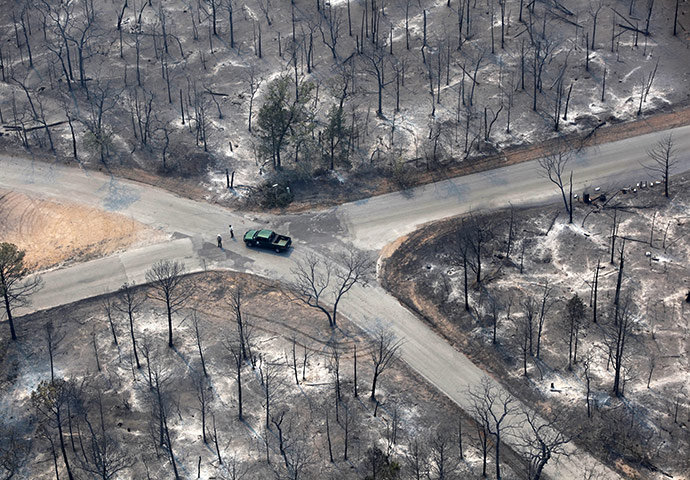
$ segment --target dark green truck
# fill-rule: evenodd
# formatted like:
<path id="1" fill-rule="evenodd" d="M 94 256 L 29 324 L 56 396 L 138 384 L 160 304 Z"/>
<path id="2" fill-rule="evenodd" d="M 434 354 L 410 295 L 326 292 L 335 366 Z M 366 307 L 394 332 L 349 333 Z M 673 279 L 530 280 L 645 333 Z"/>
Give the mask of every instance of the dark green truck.
<path id="1" fill-rule="evenodd" d="M 247 247 L 257 247 L 261 248 L 272 249 L 279 253 L 285 251 L 290 248 L 292 242 L 290 237 L 280 235 L 270 230 L 248 230 L 244 236 L 244 241 Z"/>

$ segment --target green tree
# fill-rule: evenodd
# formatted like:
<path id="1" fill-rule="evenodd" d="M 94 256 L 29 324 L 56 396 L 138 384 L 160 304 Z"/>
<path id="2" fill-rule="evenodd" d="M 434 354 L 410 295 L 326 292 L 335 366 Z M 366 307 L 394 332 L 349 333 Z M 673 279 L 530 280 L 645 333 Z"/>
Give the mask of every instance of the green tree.
<path id="1" fill-rule="evenodd" d="M 330 169 L 334 170 L 336 160 L 346 159 L 347 151 L 347 140 L 350 135 L 350 129 L 345 121 L 342 103 L 340 105 L 334 104 L 329 111 L 327 118 L 325 133 L 325 137 L 328 147 L 328 159 L 330 163 Z"/>
<path id="2" fill-rule="evenodd" d="M 312 99 L 313 84 L 309 82 L 299 83 L 296 88 L 292 89 L 292 79 L 286 74 L 269 83 L 265 101 L 258 113 L 258 134 L 261 140 L 264 152 L 271 156 L 274 168 L 282 168 L 281 152 L 292 142 L 298 146 L 313 127 L 313 113 L 308 106 Z"/>
<path id="3" fill-rule="evenodd" d="M 0 293 L 4 301 L 5 311 L 10 327 L 12 341 L 17 339 L 12 311 L 15 307 L 27 305 L 29 296 L 36 291 L 43 285 L 40 276 L 34 276 L 25 280 L 29 272 L 24 262 L 25 252 L 19 249 L 16 245 L 4 242 L 0 244 Z"/>

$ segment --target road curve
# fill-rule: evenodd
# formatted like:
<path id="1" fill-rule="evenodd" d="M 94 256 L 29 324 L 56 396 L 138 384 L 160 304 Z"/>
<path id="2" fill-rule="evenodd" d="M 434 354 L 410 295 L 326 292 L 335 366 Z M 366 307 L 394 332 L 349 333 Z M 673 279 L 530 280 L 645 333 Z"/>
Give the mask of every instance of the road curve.
<path id="1" fill-rule="evenodd" d="M 556 197 L 553 185 L 539 175 L 536 162 L 527 162 L 419 187 L 403 194 L 395 193 L 350 203 L 324 211 L 277 217 L 269 215 L 243 214 L 183 198 L 153 187 L 63 166 L 0 155 L 0 187 L 62 201 L 78 202 L 123 214 L 170 235 L 170 242 L 127 251 L 104 258 L 44 273 L 45 288 L 34 298 L 32 310 L 44 309 L 115 290 L 126 281 L 143 283 L 145 272 L 154 261 L 165 258 L 183 260 L 191 271 L 210 269 L 227 269 L 287 280 L 294 263 L 318 244 L 318 255 L 331 256 L 349 242 L 362 249 L 378 251 L 384 245 L 430 221 L 474 211 L 546 201 Z M 478 386 L 484 372 L 446 342 L 378 285 L 374 284 L 366 288 L 357 287 L 344 299 L 341 311 L 367 331 L 372 331 L 381 325 L 388 327 L 403 341 L 401 356 L 406 363 L 462 407 L 468 410 L 467 389 Z M 690 126 L 590 148 L 578 153 L 572 161 L 576 187 L 624 185 L 650 177 L 640 164 L 646 161 L 646 150 L 665 134 L 674 133 L 679 161 L 676 174 L 690 170 Z M 279 226 L 292 235 L 296 246 L 289 255 L 278 255 L 246 249 L 240 240 L 225 243 L 225 251 L 215 247 L 215 235 L 224 232 L 230 222 L 238 233 L 247 228 L 264 225 Z M 571 456 L 551 461 L 546 472 L 551 478 L 566 479 L 582 478 L 583 465 L 598 465 L 597 460 L 571 447 Z M 611 469 L 599 465 L 606 478 L 619 478 Z"/>

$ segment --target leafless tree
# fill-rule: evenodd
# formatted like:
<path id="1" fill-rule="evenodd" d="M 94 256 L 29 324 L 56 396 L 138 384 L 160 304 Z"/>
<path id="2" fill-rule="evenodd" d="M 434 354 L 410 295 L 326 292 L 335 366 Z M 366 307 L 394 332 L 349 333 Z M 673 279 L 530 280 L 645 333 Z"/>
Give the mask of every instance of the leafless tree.
<path id="1" fill-rule="evenodd" d="M 153 93 L 149 92 L 145 89 L 140 87 L 130 89 L 128 97 L 128 106 L 130 113 L 134 138 L 138 140 L 143 147 L 147 147 L 150 143 L 151 133 L 154 129 L 154 122 L 155 118 L 153 101 L 154 97 Z"/>
<path id="2" fill-rule="evenodd" d="M 529 428 L 528 432 L 522 435 L 522 449 L 529 462 L 529 468 L 528 472 L 530 480 L 541 480 L 543 469 L 549 461 L 563 455 L 568 455 L 564 445 L 569 444 L 573 435 L 563 433 L 563 425 L 558 425 L 559 415 L 552 419 L 546 419 L 542 418 L 534 412 L 527 409 L 523 409 L 524 418 Z M 576 428 L 572 424 L 571 428 Z"/>
<path id="3" fill-rule="evenodd" d="M 522 358 L 523 370 L 524 376 L 527 376 L 527 358 L 532 355 L 532 342 L 535 316 L 537 315 L 538 305 L 532 296 L 527 296 L 522 303 L 524 315 L 515 317 L 512 320 L 515 330 L 516 337 L 519 343 L 518 344 Z"/>
<path id="4" fill-rule="evenodd" d="M 53 381 L 42 381 L 31 394 L 31 399 L 34 406 L 41 416 L 41 421 L 45 423 L 46 429 L 51 428 L 57 430 L 57 433 L 64 465 L 70 480 L 74 480 L 75 477 L 72 470 L 67 453 L 63 429 L 63 424 L 65 420 L 65 409 L 70 397 L 71 384 L 63 379 L 56 379 Z"/>
<path id="5" fill-rule="evenodd" d="M 341 388 L 340 365 L 340 361 L 341 353 L 337 344 L 331 343 L 329 346 L 330 353 L 329 358 L 329 365 L 333 379 L 333 383 L 335 392 L 336 402 L 336 420 L 338 417 L 338 405 L 341 400 Z"/>
<path id="6" fill-rule="evenodd" d="M 429 472 L 428 458 L 426 448 L 426 442 L 421 442 L 416 438 L 410 441 L 412 442 L 405 451 L 404 464 L 404 470 L 409 478 L 413 480 L 422 480 L 428 476 Z"/>
<path id="7" fill-rule="evenodd" d="M 207 433 L 207 416 L 209 408 L 209 405 L 211 398 L 209 398 L 209 388 L 206 375 L 195 375 L 195 381 L 197 398 L 199 402 L 199 411 L 201 415 L 202 429 L 202 439 L 204 444 L 208 444 Z"/>
<path id="8" fill-rule="evenodd" d="M 233 49 L 235 48 L 234 27 L 234 23 L 233 12 L 234 14 L 233 6 L 234 0 L 222 0 L 222 5 L 226 10 L 228 17 L 228 22 L 230 42 L 230 48 Z"/>
<path id="9" fill-rule="evenodd" d="M 330 327 L 334 328 L 337 324 L 338 305 L 343 297 L 357 284 L 366 285 L 372 265 L 372 260 L 364 253 L 351 249 L 339 256 L 337 263 L 329 259 L 322 259 L 314 254 L 308 254 L 304 260 L 298 262 L 292 272 L 295 279 L 292 284 L 292 296 L 310 307 L 317 309 L 326 315 Z M 331 300 L 330 308 L 322 302 L 327 298 Z"/>
<path id="10" fill-rule="evenodd" d="M 230 295 L 229 305 L 234 313 L 237 331 L 237 340 L 239 348 L 240 357 L 240 361 L 249 361 L 253 363 L 253 360 L 251 352 L 251 325 L 242 311 L 243 303 L 243 291 L 241 285 L 236 285 L 233 289 Z"/>
<path id="11" fill-rule="evenodd" d="M 257 78 L 257 73 L 255 65 L 251 65 L 249 68 L 248 79 L 247 81 L 249 93 L 249 101 L 248 124 L 248 131 L 252 133 L 252 127 L 253 107 L 254 99 L 258 90 L 263 82 L 263 78 L 261 77 Z"/>
<path id="12" fill-rule="evenodd" d="M 593 22 L 592 26 L 591 49 L 593 51 L 595 50 L 596 46 L 595 38 L 596 34 L 597 22 L 599 14 L 604 5 L 603 0 L 591 0 L 589 6 L 589 12 Z"/>
<path id="13" fill-rule="evenodd" d="M 151 268 L 146 272 L 146 280 L 151 284 L 152 288 L 149 294 L 151 298 L 165 303 L 168 323 L 168 346 L 173 348 L 173 338 L 172 315 L 181 309 L 189 300 L 194 293 L 194 289 L 193 284 L 185 279 L 185 267 L 183 263 L 177 261 L 167 260 L 162 260 L 153 264 Z"/>
<path id="14" fill-rule="evenodd" d="M 206 364 L 204 356 L 204 352 L 202 342 L 202 338 L 198 315 L 196 310 L 194 309 L 191 314 L 191 318 L 194 329 L 195 336 L 197 348 L 199 353 L 202 369 L 204 376 L 208 377 L 208 373 L 206 368 Z"/>
<path id="15" fill-rule="evenodd" d="M 0 477 L 6 480 L 9 480 L 15 477 L 28 460 L 32 445 L 30 440 L 20 433 L 17 428 L 9 426 L 3 423 L 2 427 L 4 434 L 0 441 Z"/>
<path id="16" fill-rule="evenodd" d="M 548 179 L 557 186 L 562 196 L 566 212 L 569 216 L 569 223 L 572 223 L 573 212 L 572 199 L 572 169 L 570 173 L 569 194 L 566 196 L 565 185 L 565 181 L 564 177 L 570 156 L 570 152 L 559 151 L 559 152 L 551 154 L 539 160 L 539 164 L 542 176 Z"/>
<path id="17" fill-rule="evenodd" d="M 112 128 L 106 123 L 105 118 L 106 114 L 112 110 L 117 105 L 120 92 L 112 87 L 110 81 L 103 82 L 95 81 L 93 85 L 89 86 L 89 94 L 87 97 L 87 108 L 83 109 L 79 118 L 80 121 L 86 129 L 85 144 L 88 148 L 97 153 L 101 162 L 107 167 L 107 162 L 113 143 L 114 134 Z"/>
<path id="18" fill-rule="evenodd" d="M 670 176 L 673 174 L 678 162 L 675 149 L 675 141 L 670 133 L 657 142 L 656 146 L 647 151 L 652 163 L 644 167 L 654 175 L 659 175 L 664 183 L 664 193 L 665 197 L 669 198 L 669 190 Z"/>
<path id="19" fill-rule="evenodd" d="M 226 340 L 223 344 L 230 353 L 233 361 L 232 366 L 235 367 L 236 375 L 237 394 L 238 414 L 238 418 L 241 422 L 243 419 L 243 399 L 242 376 L 242 367 L 244 364 L 244 358 L 242 354 L 242 349 L 238 342 L 230 340 Z"/>
<path id="20" fill-rule="evenodd" d="M 151 401 L 152 409 L 152 417 L 158 424 L 158 436 L 161 446 L 168 455 L 173 471 L 175 479 L 179 480 L 180 478 L 173 446 L 174 435 L 171 435 L 171 430 L 169 424 L 171 415 L 174 405 L 169 391 L 170 387 L 170 375 L 161 367 L 160 362 L 155 362 L 152 371 Z"/>
<path id="21" fill-rule="evenodd" d="M 137 369 L 141 368 L 137 351 L 136 339 L 134 329 L 134 318 L 144 302 L 144 297 L 140 293 L 135 291 L 134 285 L 125 282 L 118 292 L 118 298 L 119 302 L 114 306 L 118 311 L 127 315 L 129 321 L 130 331 L 133 347 L 133 353 L 135 360 Z"/>
<path id="22" fill-rule="evenodd" d="M 261 377 L 264 393 L 265 421 L 265 428 L 270 430 L 271 412 L 271 406 L 277 393 L 280 388 L 280 377 L 279 364 L 266 361 L 262 362 Z"/>
<path id="23" fill-rule="evenodd" d="M 102 307 L 108 321 L 115 345 L 118 346 L 118 342 L 117 335 L 113 318 L 114 304 L 111 295 L 107 295 L 103 297 L 101 303 Z"/>
<path id="24" fill-rule="evenodd" d="M 339 9 L 328 4 L 326 14 L 321 17 L 318 27 L 324 44 L 330 49 L 334 61 L 337 61 L 338 57 L 336 49 L 337 44 L 340 34 L 340 29 L 343 19 Z M 322 25 L 326 23 L 326 28 Z M 328 38 L 326 35 L 328 32 Z"/>
<path id="25" fill-rule="evenodd" d="M 540 359 L 540 353 L 541 339 L 545 322 L 549 312 L 554 302 L 551 296 L 554 288 L 550 286 L 547 279 L 542 292 L 542 298 L 541 298 L 537 324 L 536 358 Z"/>
<path id="26" fill-rule="evenodd" d="M 386 85 L 385 76 L 385 70 L 387 58 L 387 55 L 384 49 L 373 46 L 370 51 L 362 53 L 363 70 L 376 81 L 378 96 L 378 100 L 376 113 L 379 117 L 383 117 L 382 102 L 383 91 Z"/>
<path id="27" fill-rule="evenodd" d="M 568 302 L 566 308 L 566 314 L 568 333 L 569 356 L 568 357 L 568 369 L 572 371 L 572 364 L 577 362 L 577 350 L 579 335 L 585 319 L 585 305 L 576 293 Z"/>
<path id="28" fill-rule="evenodd" d="M 86 425 L 86 441 L 81 441 L 83 457 L 76 456 L 80 460 L 80 468 L 102 480 L 109 480 L 116 477 L 122 471 L 130 467 L 133 463 L 130 456 L 119 444 L 107 419 L 104 395 L 104 386 L 97 384 L 90 389 L 92 393 L 87 400 L 83 413 L 83 420 Z"/>
<path id="29" fill-rule="evenodd" d="M 450 478 L 458 463 L 454 455 L 453 442 L 447 429 L 439 427 L 435 433 L 431 434 L 428 442 L 430 454 L 430 466 L 429 471 L 434 476 L 430 478 L 444 479 Z"/>
<path id="30" fill-rule="evenodd" d="M 396 340 L 392 332 L 383 328 L 379 328 L 373 335 L 370 341 L 370 355 L 372 362 L 373 369 L 372 386 L 370 398 L 375 401 L 376 399 L 375 393 L 378 380 L 381 374 L 388 369 L 397 357 L 397 353 L 402 344 L 402 340 Z"/>
<path id="31" fill-rule="evenodd" d="M 468 393 L 472 406 L 472 411 L 480 423 L 484 425 L 487 431 L 494 439 L 496 473 L 496 479 L 501 479 L 501 464 L 500 451 L 503 435 L 512 431 L 515 427 L 512 423 L 518 410 L 518 405 L 515 399 L 506 391 L 485 376 L 481 381 L 481 386 L 476 390 L 469 389 Z"/>
<path id="32" fill-rule="evenodd" d="M 604 342 L 608 349 L 609 355 L 614 368 L 614 374 L 613 393 L 618 396 L 623 396 L 623 366 L 628 357 L 626 347 L 633 329 L 635 318 L 634 306 L 630 293 L 623 296 L 620 302 L 620 306 L 614 309 L 614 317 L 605 330 Z"/>

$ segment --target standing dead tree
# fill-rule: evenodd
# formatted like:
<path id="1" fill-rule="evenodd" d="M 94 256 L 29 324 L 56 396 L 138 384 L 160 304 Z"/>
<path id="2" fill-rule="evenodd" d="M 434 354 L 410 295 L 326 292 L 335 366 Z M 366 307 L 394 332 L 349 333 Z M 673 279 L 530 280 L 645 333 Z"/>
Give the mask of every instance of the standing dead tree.
<path id="1" fill-rule="evenodd" d="M 657 142 L 656 146 L 646 152 L 652 161 L 652 163 L 644 167 L 654 175 L 659 175 L 664 185 L 664 194 L 667 199 L 669 196 L 669 191 L 670 175 L 672 175 L 678 162 L 676 155 L 674 138 L 669 134 Z"/>
<path id="2" fill-rule="evenodd" d="M 378 380 L 381 374 L 390 366 L 397 356 L 397 353 L 402 344 L 401 340 L 396 340 L 392 332 L 381 327 L 374 335 L 370 342 L 370 356 L 372 361 L 373 367 L 372 379 L 371 400 L 376 401 L 376 389 Z"/>
<path id="3" fill-rule="evenodd" d="M 573 219 L 572 190 L 572 169 L 570 173 L 569 188 L 569 193 L 566 195 L 565 186 L 565 181 L 564 176 L 570 156 L 570 152 L 558 151 L 560 152 L 551 154 L 539 160 L 540 173 L 558 187 L 561 194 L 565 209 L 569 217 L 569 223 L 572 223 Z"/>
<path id="4" fill-rule="evenodd" d="M 624 392 L 623 366 L 626 359 L 626 348 L 629 337 L 631 335 L 634 322 L 634 307 L 630 294 L 621 299 L 620 306 L 615 307 L 613 322 L 607 326 L 605 333 L 604 341 L 609 353 L 610 359 L 614 368 L 614 376 L 613 393 L 617 396 L 622 396 Z"/>
<path id="5" fill-rule="evenodd" d="M 238 409 L 238 418 L 241 422 L 243 419 L 243 400 L 242 377 L 242 367 L 244 363 L 241 346 L 236 341 L 229 340 L 222 343 L 230 353 L 233 361 L 232 365 L 236 370 L 237 399 Z"/>
<path id="6" fill-rule="evenodd" d="M 168 346 L 173 348 L 173 338 L 172 315 L 181 309 L 188 301 L 194 292 L 193 283 L 184 280 L 185 268 L 183 263 L 176 261 L 166 260 L 162 260 L 153 264 L 151 268 L 146 272 L 146 278 L 147 282 L 151 283 L 152 288 L 149 293 L 150 298 L 161 301 L 165 303 L 168 323 Z"/>
<path id="7" fill-rule="evenodd" d="M 242 311 L 243 303 L 243 291 L 241 286 L 237 285 L 231 292 L 229 304 L 234 314 L 237 330 L 238 353 L 240 354 L 240 362 L 249 361 L 254 365 L 254 360 L 251 349 L 252 345 L 251 339 L 252 335 L 252 325 Z"/>
<path id="8" fill-rule="evenodd" d="M 373 46 L 370 51 L 362 54 L 363 67 L 363 71 L 376 80 L 378 96 L 376 115 L 383 118 L 382 101 L 383 91 L 386 85 L 385 76 L 385 70 L 387 55 L 384 49 Z"/>
<path id="9" fill-rule="evenodd" d="M 527 410 L 523 410 L 525 420 L 529 428 L 527 433 L 522 436 L 522 448 L 524 455 L 529 461 L 529 467 L 528 472 L 530 480 L 541 480 L 543 469 L 551 459 L 563 455 L 568 455 L 565 447 L 571 440 L 572 436 L 564 433 L 561 426 L 557 424 L 559 418 L 548 419 L 544 419 L 540 417 L 534 412 Z"/>
<path id="10" fill-rule="evenodd" d="M 292 272 L 295 278 L 291 286 L 292 288 L 291 296 L 309 306 L 317 309 L 326 315 L 330 327 L 334 328 L 337 324 L 337 315 L 339 302 L 356 284 L 367 285 L 369 273 L 372 267 L 372 262 L 368 255 L 352 248 L 338 257 L 338 262 L 328 259 L 322 259 L 314 254 L 308 254 L 303 261 L 298 261 Z M 331 308 L 323 304 L 324 297 L 328 297 L 331 301 Z"/>
<path id="11" fill-rule="evenodd" d="M 64 411 L 69 400 L 72 385 L 68 382 L 62 379 L 57 379 L 53 381 L 42 381 L 31 394 L 31 399 L 34 406 L 40 414 L 46 429 L 51 428 L 57 430 L 57 433 L 64 465 L 70 480 L 74 480 L 74 477 L 67 453 L 63 429 L 63 424 L 65 420 Z"/>
<path id="12" fill-rule="evenodd" d="M 566 308 L 566 314 L 568 333 L 569 356 L 568 357 L 568 370 L 572 370 L 572 364 L 577 362 L 577 351 L 579 334 L 585 320 L 585 306 L 583 302 L 576 293 L 568 302 Z"/>
<path id="13" fill-rule="evenodd" d="M 471 389 L 468 392 L 472 406 L 472 411 L 476 419 L 484 426 L 487 433 L 493 437 L 495 453 L 496 478 L 501 480 L 501 470 L 500 451 L 503 435 L 510 432 L 517 426 L 513 424 L 518 410 L 518 405 L 515 398 L 486 376 L 481 379 L 481 386 L 475 391 Z"/>
<path id="14" fill-rule="evenodd" d="M 173 448 L 173 443 L 174 435 L 171 435 L 171 430 L 169 426 L 169 420 L 172 415 L 174 406 L 171 396 L 169 383 L 170 375 L 166 373 L 159 363 L 155 363 L 152 371 L 151 396 L 152 418 L 158 425 L 157 437 L 160 445 L 168 455 L 173 471 L 175 479 L 178 480 L 182 477 L 180 477 Z"/>
<path id="15" fill-rule="evenodd" d="M 537 327 L 536 358 L 540 359 L 540 351 L 541 341 L 544 325 L 549 311 L 553 305 L 554 301 L 550 298 L 554 287 L 549 286 L 548 279 L 543 289 L 539 312 L 538 316 Z"/>
<path id="16" fill-rule="evenodd" d="M 86 436 L 85 441 L 81 442 L 82 452 L 82 457 L 77 457 L 80 462 L 80 468 L 96 477 L 102 480 L 109 480 L 116 477 L 118 473 L 132 466 L 132 460 L 126 449 L 121 448 L 113 432 L 113 427 L 107 419 L 104 395 L 105 385 L 97 384 L 88 390 L 93 391 L 85 400 L 81 413 L 83 417 L 83 421 L 86 425 L 85 433 L 79 434 Z"/>
<path id="17" fill-rule="evenodd" d="M 119 301 L 115 306 L 116 310 L 127 315 L 129 321 L 130 331 L 133 347 L 133 353 L 137 369 L 141 368 L 137 351 L 136 339 L 134 329 L 134 319 L 135 315 L 139 310 L 144 301 L 144 297 L 134 290 L 134 285 L 125 282 L 118 292 L 118 297 Z"/>

